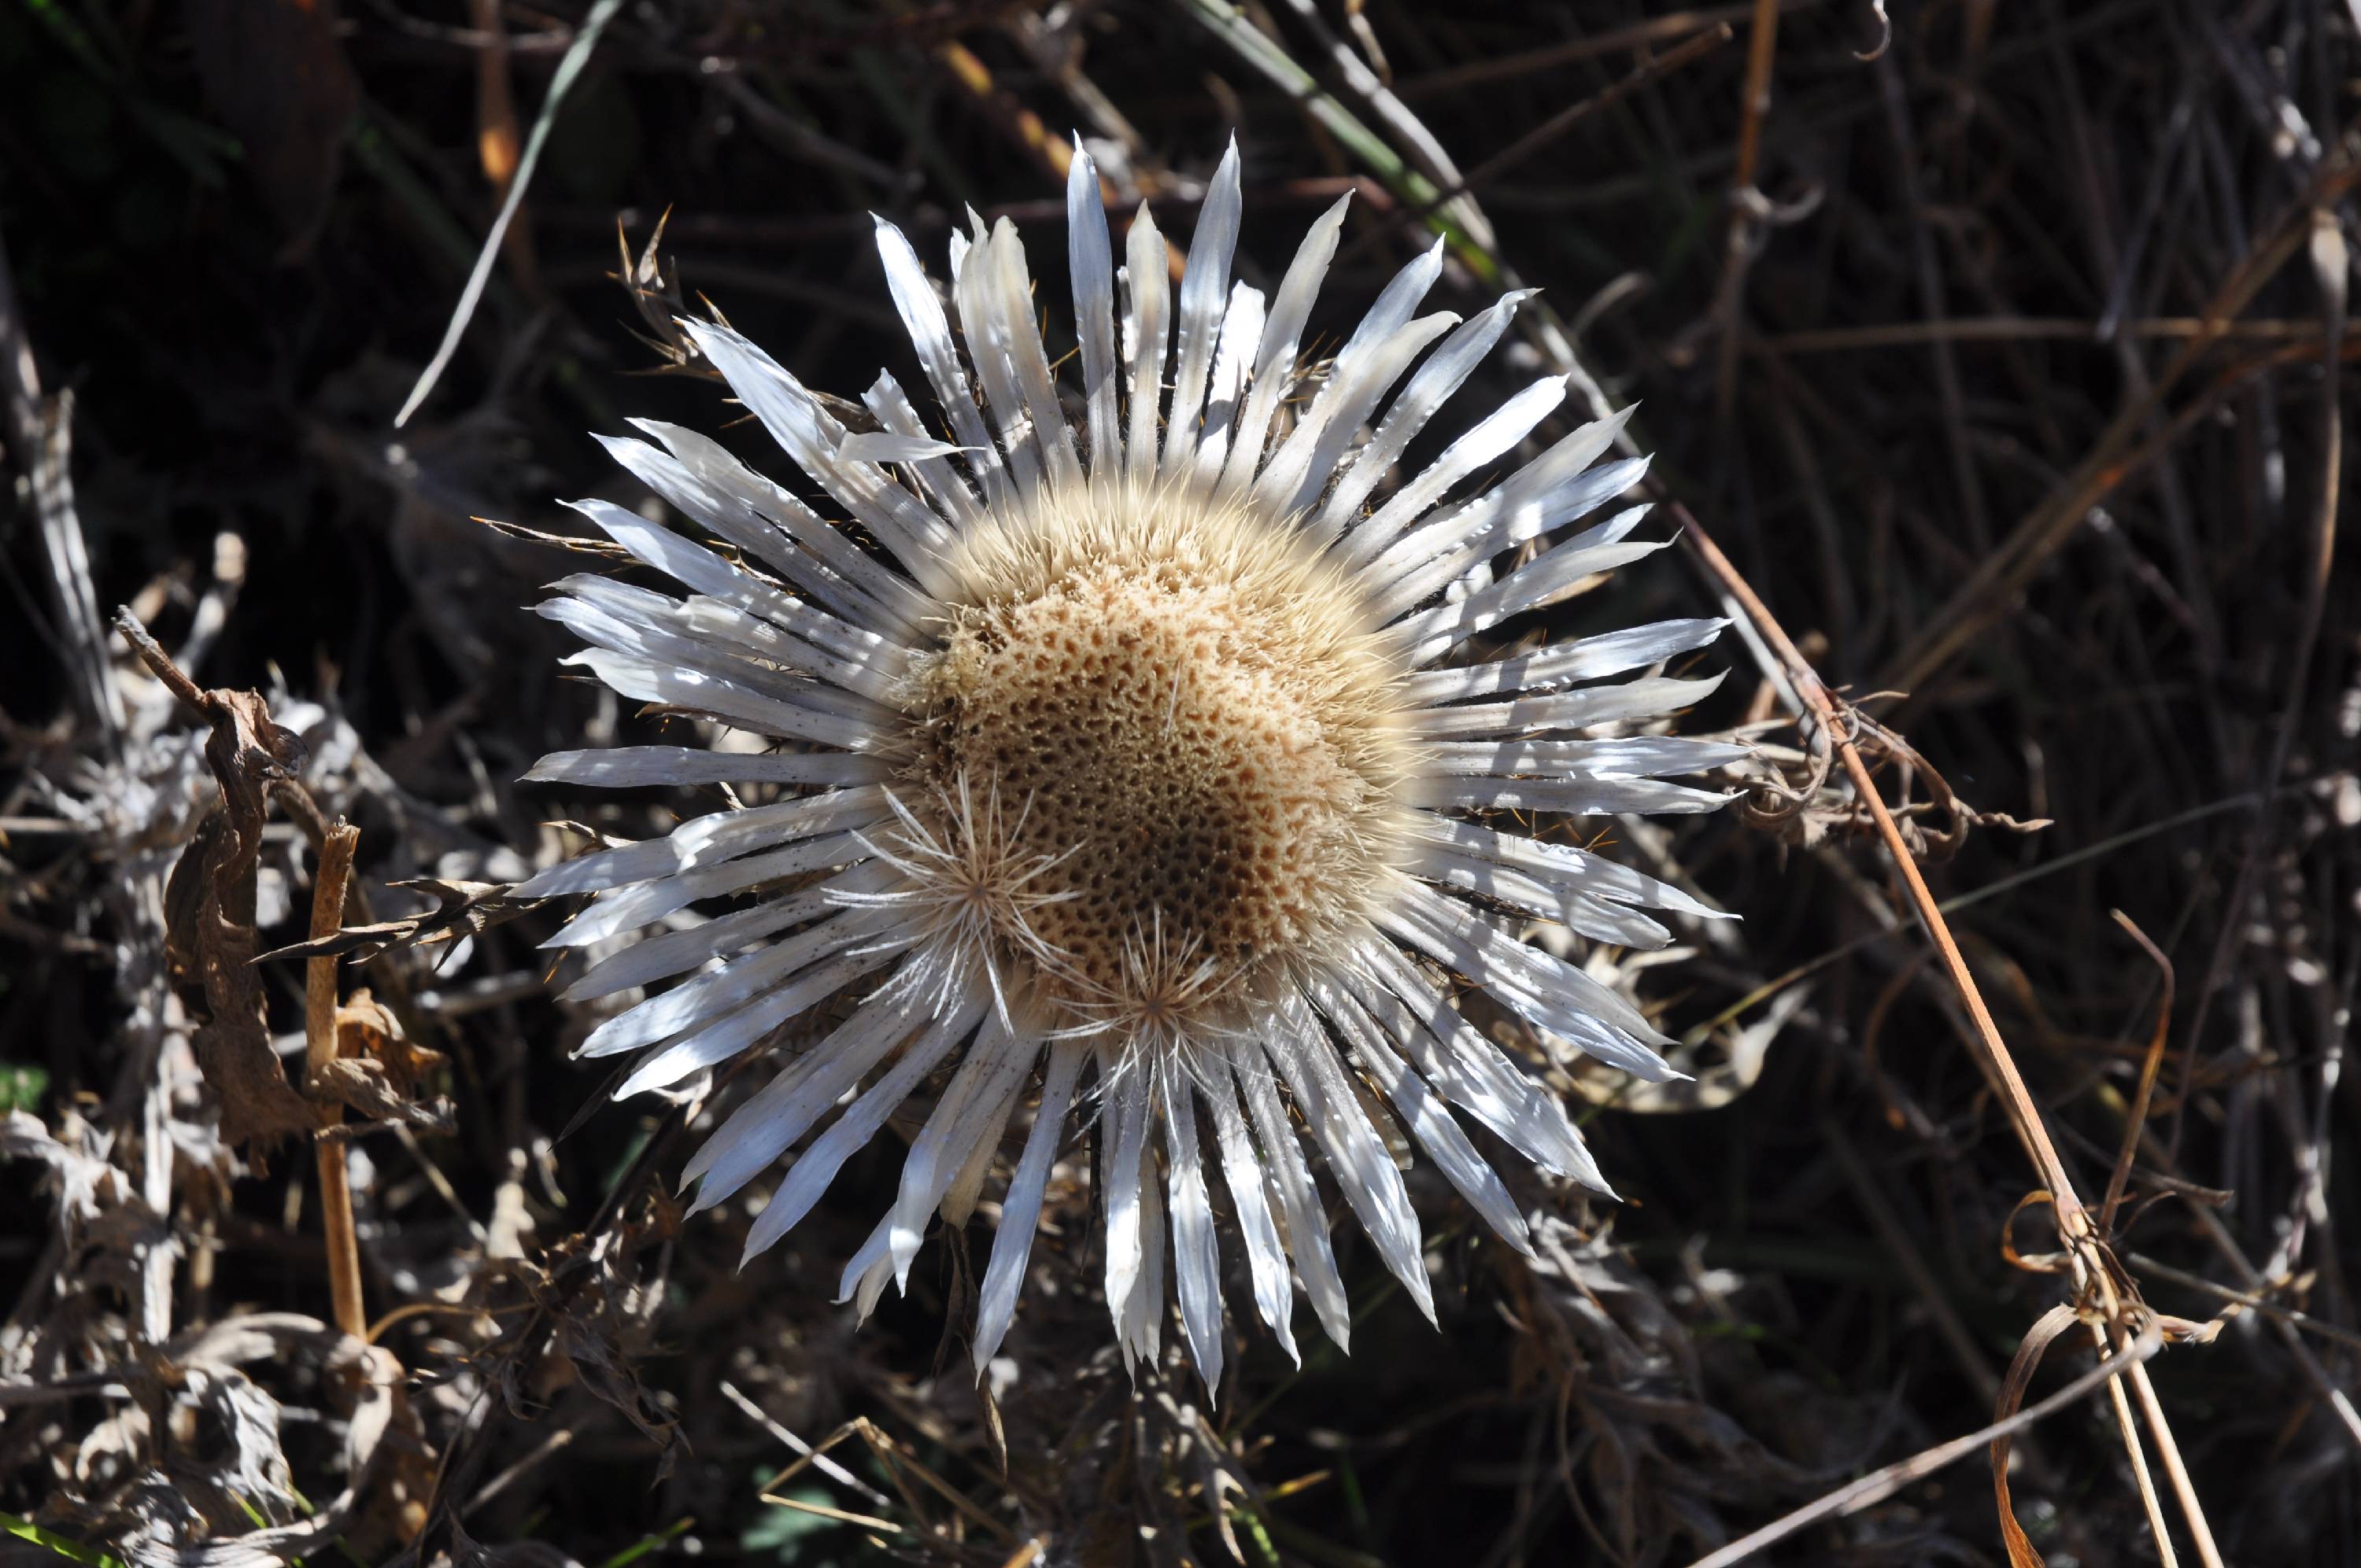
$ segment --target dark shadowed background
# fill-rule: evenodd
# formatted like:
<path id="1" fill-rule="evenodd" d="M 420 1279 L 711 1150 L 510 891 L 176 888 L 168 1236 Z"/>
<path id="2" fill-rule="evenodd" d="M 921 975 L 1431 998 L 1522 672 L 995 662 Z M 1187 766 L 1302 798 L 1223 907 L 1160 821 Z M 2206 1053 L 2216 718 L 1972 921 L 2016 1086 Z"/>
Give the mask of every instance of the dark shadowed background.
<path id="1" fill-rule="evenodd" d="M 260 691 L 310 755 L 310 793 L 360 828 L 352 918 L 386 920 L 434 905 L 404 879 L 496 884 L 586 841 L 558 819 L 642 837 L 719 799 L 594 799 L 515 781 L 541 752 L 688 729 L 565 678 L 538 586 L 587 564 L 528 532 L 579 534 L 558 500 L 642 499 L 591 433 L 640 414 L 718 431 L 738 415 L 712 386 L 662 366 L 617 272 L 670 209 L 661 255 L 700 298 L 814 386 L 851 396 L 912 358 L 881 283 L 872 213 L 900 222 L 938 272 L 970 205 L 1025 227 L 1053 353 L 1070 345 L 1062 259 L 1064 139 L 1087 137 L 1120 196 L 1185 243 L 1210 171 L 1235 134 L 1246 172 L 1241 275 L 1268 285 L 1335 195 L 1358 192 L 1312 331 L 1330 346 L 1409 257 L 1447 231 L 1449 262 L 1430 308 L 1479 310 L 1511 280 L 1542 288 L 1463 407 L 1576 364 L 1657 453 L 1654 473 L 1832 685 L 1900 740 L 1861 731 L 2070 1175 L 2095 1207 L 2125 1144 L 2165 973 L 2110 914 L 2120 909 L 2169 960 L 2170 1012 L 2115 1249 L 2158 1311 L 2203 1321 L 2245 1296 L 2208 1345 L 2174 1345 L 2151 1371 L 2170 1432 L 2227 1558 L 2244 1564 L 2361 1562 L 2356 1307 L 2342 1255 L 2357 1075 L 2341 1070 L 2361 970 L 2361 598 L 2335 521 L 2351 236 L 2356 17 L 2330 0 L 1767 1 L 1677 11 L 1604 0 L 866 5 L 840 0 L 652 0 L 618 8 L 556 115 L 506 247 L 441 384 L 401 429 L 561 60 L 591 11 L 581 0 L 0 0 L 0 1550 L 230 1563 L 248 1529 L 291 1523 L 346 1491 L 357 1414 L 335 1337 L 282 1328 L 247 1361 L 190 1337 L 258 1312 L 330 1317 L 313 1156 L 299 1144 L 226 1147 L 185 1042 L 192 1002 L 174 994 L 163 882 L 214 807 L 201 731 L 104 626 L 128 604 L 202 686 Z M 1608 838 L 1746 919 L 1684 934 L 1689 962 L 1637 971 L 1699 1087 L 1637 1102 L 1605 1079 L 1585 1124 L 1621 1206 L 1546 1188 L 1519 1198 L 1554 1218 L 1539 1264 L 1493 1243 L 1422 1165 L 1414 1176 L 1443 1315 L 1438 1333 L 1341 1226 L 1354 1351 L 1307 1339 L 1301 1370 L 1241 1324 L 1243 1353 L 1211 1402 L 1178 1361 L 1135 1390 L 1105 1326 L 1087 1183 L 1063 1183 L 989 1401 L 964 1375 L 981 1221 L 860 1332 L 830 1299 L 840 1264 L 891 1198 L 899 1144 L 881 1138 L 788 1243 L 741 1274 L 742 1209 L 679 1225 L 677 1107 L 604 1103 L 599 1064 L 568 1062 L 589 1010 L 558 1006 L 534 945 L 558 911 L 346 969 L 382 1010 L 357 1036 L 383 1059 L 414 1116 L 358 1136 L 353 1182 L 368 1318 L 401 1394 L 322 1562 L 1681 1563 L 1876 1468 L 1992 1420 L 2021 1341 L 2067 1290 L 2045 1210 L 2007 1220 L 2040 1182 L 1972 1050 L 1958 990 L 1840 773 L 1813 791 L 1788 694 L 1745 639 L 1711 652 L 1731 679 L 1691 722 L 1763 747 L 1757 812 Z M 2028 1548 L 2055 1564 L 2158 1560 L 2114 1409 L 2103 1395 L 2037 1429 L 2012 1472 Z M 2008 1562 L 1982 1450 L 1762 1560 L 1892 1564 Z M 1727 582 L 1668 550 L 1532 630 L 1722 612 Z M 275 806 L 261 842 L 255 924 L 265 949 L 302 941 L 313 855 Z M 268 1033 L 300 1057 L 304 969 L 267 962 Z M 2152 1435 L 2141 1442 L 2182 1562 L 2202 1562 Z M 770 1479 L 855 1417 L 841 1472 Z M 2080 1328 L 2048 1349 L 2036 1398 L 2092 1365 Z M 725 438 L 785 476 L 758 430 Z"/>

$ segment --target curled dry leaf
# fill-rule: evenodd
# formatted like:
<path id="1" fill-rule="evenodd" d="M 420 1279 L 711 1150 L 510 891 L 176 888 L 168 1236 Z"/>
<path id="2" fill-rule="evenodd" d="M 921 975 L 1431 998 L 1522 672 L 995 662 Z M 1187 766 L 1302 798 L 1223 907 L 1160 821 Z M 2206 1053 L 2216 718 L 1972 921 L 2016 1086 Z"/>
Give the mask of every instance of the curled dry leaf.
<path id="1" fill-rule="evenodd" d="M 2027 1332 L 2009 1366 L 1994 1412 L 1994 1420 L 2004 1420 L 2016 1411 L 2048 1345 L 2080 1321 L 2073 1306 L 2062 1303 L 2051 1307 Z M 2012 1438 L 2004 1434 L 1993 1440 L 1989 1450 L 2003 1540 L 2012 1568 L 2042 1568 L 2045 1560 L 2033 1545 L 2015 1514 L 2008 1473 Z"/>
<path id="2" fill-rule="evenodd" d="M 233 1145 L 268 1144 L 312 1131 L 317 1117 L 292 1086 L 269 1043 L 261 977 L 255 968 L 258 868 L 268 783 L 292 778 L 305 752 L 297 735 L 272 721 L 265 700 L 253 691 L 198 691 L 140 631 L 134 641 L 176 691 L 211 727 L 204 755 L 220 788 L 222 810 L 203 823 L 168 879 L 166 954 L 176 990 L 200 1024 L 192 1040 L 203 1075 L 221 1104 L 221 1136 Z"/>
<path id="3" fill-rule="evenodd" d="M 446 1060 L 443 1054 L 408 1040 L 394 1015 L 362 987 L 335 1012 L 340 1050 L 335 1059 L 319 1065 L 308 1075 L 307 1089 L 314 1099 L 338 1102 L 370 1123 L 398 1123 L 445 1134 L 455 1129 L 455 1112 L 447 1098 L 421 1099 L 419 1091 L 433 1071 Z M 356 1125 L 344 1128 L 346 1135 L 362 1129 Z"/>

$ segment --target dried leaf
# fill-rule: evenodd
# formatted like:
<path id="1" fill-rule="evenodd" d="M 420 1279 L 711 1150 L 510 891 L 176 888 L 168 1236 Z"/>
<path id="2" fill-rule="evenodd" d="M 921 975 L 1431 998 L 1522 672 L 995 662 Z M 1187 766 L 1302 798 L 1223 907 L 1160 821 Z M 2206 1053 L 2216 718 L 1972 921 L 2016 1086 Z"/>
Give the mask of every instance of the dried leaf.
<path id="1" fill-rule="evenodd" d="M 2072 1306 L 2061 1302 L 2042 1315 L 2026 1335 L 2009 1366 L 1994 1409 L 1994 1420 L 2003 1420 L 2015 1414 L 2048 1344 L 2079 1321 Z M 2045 1560 L 2032 1544 L 2014 1513 L 2008 1477 L 2008 1459 L 2013 1439 L 2003 1434 L 1991 1443 L 1991 1463 L 2003 1537 L 2012 1568 L 2045 1568 Z"/>
<path id="2" fill-rule="evenodd" d="M 397 1019 L 363 987 L 335 1010 L 339 1055 L 310 1073 L 305 1088 L 313 1100 L 337 1102 L 372 1124 L 403 1124 L 445 1134 L 456 1130 L 455 1109 L 446 1098 L 421 1099 L 419 1087 L 445 1059 L 442 1053 L 414 1044 L 403 1035 Z"/>
<path id="3" fill-rule="evenodd" d="M 393 1083 L 384 1064 L 369 1058 L 342 1058 L 320 1065 L 310 1076 L 307 1087 L 314 1098 L 336 1102 L 370 1123 L 401 1124 L 443 1134 L 456 1131 L 455 1111 L 449 1101 L 419 1102 L 409 1097 Z M 359 1128 L 349 1124 L 339 1130 L 346 1136 Z"/>
<path id="4" fill-rule="evenodd" d="M 167 887 L 167 955 L 184 1000 L 202 1020 L 192 1039 L 200 1069 L 221 1105 L 221 1136 L 236 1146 L 309 1133 L 315 1118 L 269 1047 L 261 979 L 255 970 L 257 874 L 268 782 L 291 777 L 305 755 L 299 737 L 271 720 L 266 702 L 257 693 L 215 690 L 193 694 L 192 703 L 212 728 L 203 751 L 220 790 L 224 810 L 206 820 L 176 865 Z"/>
<path id="5" fill-rule="evenodd" d="M 100 1156 L 67 1145 L 53 1135 L 36 1115 L 15 1110 L 0 1120 L 0 1160 L 34 1159 L 49 1166 L 57 1194 L 57 1223 L 60 1235 L 71 1236 L 99 1218 L 102 1212 L 130 1201 L 133 1196 L 127 1176 Z M 68 1132 L 83 1135 L 78 1141 L 87 1141 L 88 1128 L 76 1118 L 68 1118 Z"/>
<path id="6" fill-rule="evenodd" d="M 417 916 L 346 928 L 331 936 L 281 948 L 259 956 L 257 962 L 352 954 L 358 962 L 423 945 L 478 934 L 538 906 L 540 900 L 519 900 L 511 896 L 512 884 L 418 878 L 391 883 L 390 886 L 423 892 L 438 899 L 438 908 Z"/>
<path id="7" fill-rule="evenodd" d="M 652 1485 L 658 1485 L 669 1476 L 687 1446 L 676 1422 L 667 1416 L 639 1380 L 630 1360 L 603 1325 L 592 1321 L 580 1311 L 568 1311 L 560 1323 L 556 1344 L 587 1391 L 622 1414 L 641 1433 L 661 1449 Z M 585 1292 L 586 1297 L 603 1298 L 603 1292 Z"/>

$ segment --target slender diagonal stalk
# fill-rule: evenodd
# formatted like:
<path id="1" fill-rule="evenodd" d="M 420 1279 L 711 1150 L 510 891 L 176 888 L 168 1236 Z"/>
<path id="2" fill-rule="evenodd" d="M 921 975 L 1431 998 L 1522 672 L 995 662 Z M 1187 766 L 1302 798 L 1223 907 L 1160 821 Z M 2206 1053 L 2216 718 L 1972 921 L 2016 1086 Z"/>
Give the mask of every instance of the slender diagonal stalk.
<path id="1" fill-rule="evenodd" d="M 1759 597 L 1688 510 L 1675 499 L 1669 504 L 1686 544 L 1773 654 L 1812 723 L 1828 739 L 1862 806 L 1870 814 L 1910 901 L 1971 1020 L 1978 1063 L 2002 1102 L 2050 1200 L 2079 1297 L 2099 1302 L 2120 1348 L 2131 1347 L 2130 1308 L 2115 1288 L 2116 1270 L 2103 1234 L 2083 1203 L 1943 915 L 1890 810 L 1883 802 L 1837 700 Z M 2222 1559 L 2145 1365 L 2136 1363 L 2128 1369 L 2136 1398 L 2205 1568 L 2221 1568 Z"/>

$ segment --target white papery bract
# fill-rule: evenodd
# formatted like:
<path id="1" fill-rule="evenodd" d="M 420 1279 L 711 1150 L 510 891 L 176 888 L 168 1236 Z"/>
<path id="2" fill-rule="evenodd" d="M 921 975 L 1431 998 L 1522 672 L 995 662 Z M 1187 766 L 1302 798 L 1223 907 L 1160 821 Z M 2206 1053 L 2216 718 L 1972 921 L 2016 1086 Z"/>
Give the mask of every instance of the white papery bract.
<path id="1" fill-rule="evenodd" d="M 1583 424 L 1519 466 L 1509 457 L 1566 398 L 1564 378 L 1543 378 L 1470 425 L 1421 473 L 1395 475 L 1395 462 L 1501 337 L 1522 294 L 1469 318 L 1415 313 L 1441 270 L 1440 247 L 1400 270 L 1324 367 L 1304 368 L 1308 321 L 1345 213 L 1341 202 L 1314 224 L 1271 297 L 1230 278 L 1241 203 L 1235 147 L 1212 181 L 1175 298 L 1163 239 L 1143 207 L 1116 263 L 1091 159 L 1078 147 L 1068 197 L 1078 386 L 1060 389 L 1037 325 L 1026 249 L 1006 220 L 952 239 L 949 312 L 899 230 L 877 225 L 886 279 L 942 422 L 931 426 L 890 373 L 866 392 L 859 431 L 734 330 L 685 321 L 686 334 L 842 520 L 834 523 L 700 434 L 651 422 L 608 449 L 708 542 L 599 500 L 577 509 L 676 594 L 578 576 L 541 609 L 591 645 L 572 658 L 624 697 L 702 715 L 777 744 L 760 755 L 652 746 L 555 754 L 533 776 L 581 785 L 753 784 L 778 797 L 560 864 L 523 886 L 525 895 L 595 894 L 552 942 L 599 950 L 567 994 L 593 998 L 675 980 L 597 1026 L 587 1054 L 636 1053 L 622 1094 L 679 1085 L 803 1022 L 825 1036 L 796 1053 L 703 1144 L 686 1172 L 710 1208 L 798 1149 L 752 1227 L 748 1257 L 775 1243 L 910 1095 L 939 1084 L 890 1211 L 842 1277 L 863 1310 L 907 1270 L 934 1214 L 962 1223 L 1030 1101 L 983 1288 L 973 1353 L 980 1370 L 1006 1333 L 1070 1112 L 1094 1123 L 1108 1306 L 1129 1354 L 1156 1354 L 1171 1277 L 1189 1350 L 1210 1385 L 1224 1355 L 1215 1173 L 1259 1315 L 1291 1355 L 1294 1284 L 1341 1346 L 1350 1325 L 1316 1168 L 1323 1165 L 1388 1266 L 1432 1317 L 1419 1231 L 1381 1111 L 1511 1246 L 1528 1247 L 1521 1210 L 1468 1135 L 1470 1121 L 1544 1172 L 1607 1189 L 1561 1103 L 1447 1000 L 1464 984 L 1572 1053 L 1661 1080 L 1664 1038 L 1615 991 L 1519 936 L 1536 918 L 1605 943 L 1653 948 L 1670 937 L 1647 910 L 1714 913 L 1664 882 L 1523 829 L 1533 816 L 1707 811 L 1721 795 L 1666 780 L 1735 762 L 1738 748 L 1645 731 L 1714 685 L 1655 673 L 1715 637 L 1719 620 L 1676 620 L 1488 658 L 1474 640 L 1662 545 L 1633 540 L 1644 506 L 1598 514 L 1638 480 L 1643 462 L 1608 460 L 1621 418 Z"/>

